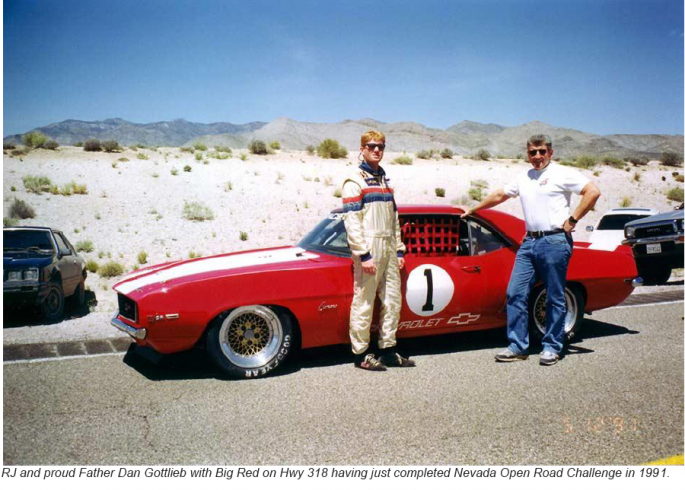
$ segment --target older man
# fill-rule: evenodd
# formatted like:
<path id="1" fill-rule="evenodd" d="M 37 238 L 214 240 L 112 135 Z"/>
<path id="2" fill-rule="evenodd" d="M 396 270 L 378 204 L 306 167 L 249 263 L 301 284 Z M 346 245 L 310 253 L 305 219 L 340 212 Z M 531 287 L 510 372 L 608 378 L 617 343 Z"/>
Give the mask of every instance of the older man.
<path id="1" fill-rule="evenodd" d="M 513 197 L 520 197 L 527 231 L 518 251 L 507 291 L 507 331 L 509 347 L 495 356 L 496 361 L 507 362 L 527 359 L 529 346 L 528 317 L 528 302 L 530 293 L 537 280 L 542 280 L 547 290 L 546 317 L 546 330 L 542 342 L 543 349 L 539 363 L 548 366 L 558 363 L 565 339 L 564 327 L 566 312 L 565 294 L 566 274 L 573 247 L 571 233 L 580 219 L 593 207 L 600 195 L 600 191 L 597 186 L 576 170 L 550 162 L 553 152 L 551 137 L 545 135 L 534 135 L 527 142 L 528 159 L 533 168 L 521 174 L 503 188 L 496 190 L 463 216 L 467 216 L 483 209 L 491 208 Z M 581 200 L 574 211 L 570 212 L 571 194 L 580 194 Z"/>
<path id="2" fill-rule="evenodd" d="M 348 241 L 352 253 L 354 268 L 354 292 L 350 315 L 350 337 L 356 367 L 373 371 L 385 371 L 387 366 L 410 367 L 415 365 L 413 361 L 403 357 L 396 352 L 396 334 L 402 301 L 401 292 L 400 270 L 404 265 L 403 255 L 407 247 L 402 243 L 397 210 L 390 182 L 380 164 L 385 150 L 385 135 L 376 131 L 369 131 L 361 136 L 360 158 L 362 162 L 345 180 L 343 186 L 343 201 L 344 219 Z M 379 340 L 379 357 L 368 351 L 374 303 L 377 295 L 381 303 Z"/>

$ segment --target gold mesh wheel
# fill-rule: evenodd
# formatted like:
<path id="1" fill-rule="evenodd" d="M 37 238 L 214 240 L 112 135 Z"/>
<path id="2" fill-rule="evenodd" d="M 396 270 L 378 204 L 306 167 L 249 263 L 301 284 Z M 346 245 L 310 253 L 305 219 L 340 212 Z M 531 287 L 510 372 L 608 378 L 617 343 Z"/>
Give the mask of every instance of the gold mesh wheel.
<path id="1" fill-rule="evenodd" d="M 565 297 L 567 310 L 565 318 L 564 329 L 565 333 L 569 334 L 577 323 L 579 308 L 578 302 L 575 294 L 567 287 L 565 290 Z M 535 326 L 543 336 L 546 331 L 546 310 L 547 292 L 545 288 L 536 296 L 533 311 Z"/>
<path id="2" fill-rule="evenodd" d="M 238 308 L 232 311 L 223 322 L 219 334 L 219 339 L 222 351 L 231 363 L 243 368 L 255 368 L 263 366 L 274 358 L 282 345 L 284 336 L 281 322 L 277 314 L 268 307 L 260 305 L 252 305 Z"/>

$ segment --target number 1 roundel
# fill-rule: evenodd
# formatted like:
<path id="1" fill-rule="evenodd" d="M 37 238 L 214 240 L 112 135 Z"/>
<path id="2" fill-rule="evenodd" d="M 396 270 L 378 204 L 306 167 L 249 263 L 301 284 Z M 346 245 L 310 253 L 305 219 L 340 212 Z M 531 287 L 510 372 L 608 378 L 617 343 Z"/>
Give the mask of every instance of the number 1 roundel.
<path id="1" fill-rule="evenodd" d="M 408 305 L 412 312 L 420 316 L 430 316 L 440 312 L 448 305 L 452 298 L 454 291 L 454 284 L 449 274 L 443 268 L 430 264 L 426 264 L 418 267 L 411 271 L 407 280 L 405 297 Z"/>

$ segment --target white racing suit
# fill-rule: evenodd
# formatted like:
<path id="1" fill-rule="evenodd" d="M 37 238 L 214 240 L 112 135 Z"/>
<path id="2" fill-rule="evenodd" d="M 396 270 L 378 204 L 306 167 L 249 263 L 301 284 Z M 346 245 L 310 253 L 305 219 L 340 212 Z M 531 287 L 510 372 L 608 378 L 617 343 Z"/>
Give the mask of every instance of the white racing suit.
<path id="1" fill-rule="evenodd" d="M 380 320 L 379 349 L 386 349 L 396 346 L 396 334 L 402 301 L 398 257 L 402 257 L 407 247 L 402 243 L 397 210 L 392 190 L 382 168 L 375 174 L 367 163 L 363 162 L 343 183 L 343 206 L 345 227 L 354 265 L 354 294 L 351 306 L 350 319 L 350 336 L 353 354 L 363 354 L 368 349 L 370 338 L 370 329 L 376 295 L 381 300 Z M 372 258 L 376 269 L 376 275 L 363 273 L 361 262 Z"/>

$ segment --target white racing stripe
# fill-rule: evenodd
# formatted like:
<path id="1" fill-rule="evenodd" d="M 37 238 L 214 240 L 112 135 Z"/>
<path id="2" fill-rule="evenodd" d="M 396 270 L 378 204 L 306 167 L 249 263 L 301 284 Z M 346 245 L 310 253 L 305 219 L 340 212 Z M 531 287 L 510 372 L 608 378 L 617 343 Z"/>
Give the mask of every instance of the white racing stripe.
<path id="1" fill-rule="evenodd" d="M 183 277 L 216 271 L 229 270 L 243 267 L 308 260 L 319 257 L 298 247 L 284 249 L 253 252 L 227 256 L 205 258 L 170 266 L 170 268 L 150 273 L 120 284 L 113 289 L 125 295 L 134 290 L 148 285 Z"/>

